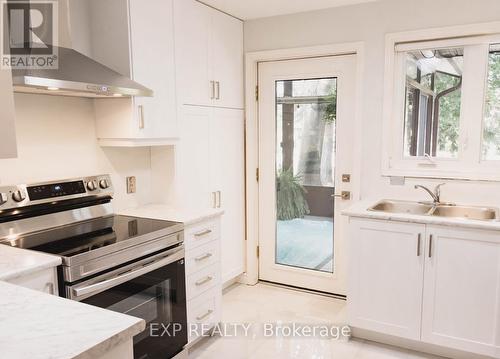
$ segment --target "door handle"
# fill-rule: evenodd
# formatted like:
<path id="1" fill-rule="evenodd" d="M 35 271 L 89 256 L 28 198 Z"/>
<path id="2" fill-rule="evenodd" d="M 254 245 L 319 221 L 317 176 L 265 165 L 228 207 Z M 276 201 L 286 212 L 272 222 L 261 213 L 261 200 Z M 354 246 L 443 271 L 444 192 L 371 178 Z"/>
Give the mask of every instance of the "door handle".
<path id="1" fill-rule="evenodd" d="M 209 310 L 204 314 L 196 317 L 196 320 L 200 321 L 211 315 L 213 312 L 213 310 Z"/>
<path id="2" fill-rule="evenodd" d="M 209 282 L 214 278 L 210 276 L 208 276 L 200 280 L 195 282 L 195 284 L 196 286 L 200 286 Z"/>
<path id="3" fill-rule="evenodd" d="M 206 253 L 206 254 L 199 256 L 195 258 L 195 261 L 201 261 L 209 258 L 212 257 L 212 253 Z"/>
<path id="4" fill-rule="evenodd" d="M 351 198 L 351 192 L 349 191 L 342 191 L 341 194 L 332 194 L 331 197 L 337 198 L 341 198 L 343 200 L 350 200 Z"/>
<path id="5" fill-rule="evenodd" d="M 212 192 L 212 196 L 213 202 L 212 200 L 213 204 L 213 208 L 217 208 L 217 192 L 213 191 L 215 192 Z"/>
<path id="6" fill-rule="evenodd" d="M 421 253 L 421 233 L 419 233 L 417 237 L 417 257 L 420 257 Z"/>
<path id="7" fill-rule="evenodd" d="M 144 129 L 145 126 L 144 111 L 143 105 L 139 105 L 138 107 L 139 117 L 139 129 Z"/>
<path id="8" fill-rule="evenodd" d="M 207 229 L 205 230 L 204 230 L 200 232 L 194 234 L 195 237 L 199 237 L 207 235 L 213 232 L 211 231 L 213 230 Z"/>
<path id="9" fill-rule="evenodd" d="M 215 82 L 216 86 L 216 100 L 220 100 L 220 82 L 218 81 Z"/>
<path id="10" fill-rule="evenodd" d="M 428 257 L 431 258 L 432 258 L 432 252 L 433 240 L 433 236 L 431 233 L 429 236 L 429 246 Z"/>

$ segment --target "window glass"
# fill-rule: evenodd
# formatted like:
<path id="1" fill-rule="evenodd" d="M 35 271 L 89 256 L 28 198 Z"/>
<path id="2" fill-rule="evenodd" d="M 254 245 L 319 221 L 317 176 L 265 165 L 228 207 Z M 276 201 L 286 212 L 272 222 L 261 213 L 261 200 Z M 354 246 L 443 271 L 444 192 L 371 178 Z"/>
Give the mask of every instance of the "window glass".
<path id="1" fill-rule="evenodd" d="M 404 145 L 404 156 L 428 156 L 446 158 L 457 158 L 458 152 L 461 99 L 462 76 L 463 72 L 463 48 L 444 48 L 446 49 L 423 50 L 410 51 L 406 53 L 406 87 Z"/>
<path id="2" fill-rule="evenodd" d="M 490 46 L 487 86 L 486 94 L 483 133 L 483 141 L 482 156 L 483 160 L 500 160 L 500 44 Z"/>

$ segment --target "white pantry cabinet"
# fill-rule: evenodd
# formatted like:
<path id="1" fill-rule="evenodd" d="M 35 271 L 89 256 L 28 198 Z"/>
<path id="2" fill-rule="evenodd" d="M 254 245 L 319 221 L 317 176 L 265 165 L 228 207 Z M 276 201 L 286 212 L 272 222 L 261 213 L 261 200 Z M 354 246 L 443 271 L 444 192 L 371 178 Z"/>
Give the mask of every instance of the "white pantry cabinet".
<path id="1" fill-rule="evenodd" d="M 92 56 L 97 60 L 123 74 L 129 76 L 135 81 L 153 90 L 155 97 L 144 97 L 105 99 L 95 100 L 97 136 L 102 145 L 119 146 L 131 146 L 172 144 L 178 138 L 175 83 L 174 27 L 173 22 L 173 0 L 148 0 L 147 4 L 140 0 L 92 0 L 90 4 L 92 31 Z"/>
<path id="2" fill-rule="evenodd" d="M 178 147 L 178 159 L 179 185 L 181 189 L 181 202 L 188 207 L 210 207 L 224 209 L 224 214 L 221 220 L 221 260 L 222 272 L 221 279 L 223 283 L 240 275 L 244 270 L 244 230 L 245 226 L 244 159 L 244 115 L 242 110 L 194 106 L 183 106 L 181 113 L 182 140 Z"/>
<path id="3" fill-rule="evenodd" d="M 0 159 L 5 158 L 13 158 L 17 157 L 17 146 L 15 126 L 15 110 L 11 71 L 6 69 L 0 69 L 0 106 L 2 113 L 0 119 L 0 133 L 2 133 L 2 139 L 0 142 Z"/>
<path id="4" fill-rule="evenodd" d="M 243 73 L 243 22 L 194 0 L 174 0 L 175 47 L 177 68 L 177 82 L 178 102 L 182 105 L 200 105 L 242 109 L 244 104 Z"/>
<path id="5" fill-rule="evenodd" d="M 351 326 L 377 332 L 500 359 L 500 232 L 492 231 L 420 224 L 411 224 L 388 221 L 350 218 L 350 286 L 348 295 L 349 321 Z"/>

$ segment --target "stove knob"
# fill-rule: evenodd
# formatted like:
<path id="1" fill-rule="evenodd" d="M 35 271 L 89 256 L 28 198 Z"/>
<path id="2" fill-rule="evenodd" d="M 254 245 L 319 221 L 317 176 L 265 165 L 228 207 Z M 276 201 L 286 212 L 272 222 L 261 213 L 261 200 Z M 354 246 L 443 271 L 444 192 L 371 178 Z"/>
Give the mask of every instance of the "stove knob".
<path id="1" fill-rule="evenodd" d="M 1 205 L 5 204 L 8 200 L 7 194 L 3 193 L 0 193 L 0 205 Z"/>
<path id="2" fill-rule="evenodd" d="M 88 184 L 86 186 L 89 191 L 93 191 L 97 189 L 97 181 L 93 180 L 86 183 Z"/>
<path id="3" fill-rule="evenodd" d="M 99 181 L 99 185 L 101 189 L 105 189 L 109 188 L 109 183 L 106 179 L 102 179 Z"/>
<path id="4" fill-rule="evenodd" d="M 16 190 L 12 195 L 12 199 L 17 202 L 21 202 L 25 200 L 26 198 L 26 196 L 23 191 L 19 190 Z"/>

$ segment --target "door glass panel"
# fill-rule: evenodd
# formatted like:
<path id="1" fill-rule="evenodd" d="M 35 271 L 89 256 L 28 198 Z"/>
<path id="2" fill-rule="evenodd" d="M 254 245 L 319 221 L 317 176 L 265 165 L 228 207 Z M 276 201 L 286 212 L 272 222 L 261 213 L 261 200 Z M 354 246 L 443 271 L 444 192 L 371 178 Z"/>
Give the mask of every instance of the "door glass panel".
<path id="1" fill-rule="evenodd" d="M 276 193 L 277 212 L 276 255 L 275 262 L 279 264 L 333 273 L 334 248 L 333 227 L 334 203 L 332 196 L 334 192 L 335 164 L 335 138 L 337 91 L 337 78 L 323 78 L 321 79 L 289 80 L 276 82 Z"/>
<path id="2" fill-rule="evenodd" d="M 444 158 L 457 158 L 460 120 L 462 76 L 463 72 L 463 48 L 447 48 L 449 49 L 421 50 L 406 52 L 406 90 L 405 113 L 404 156 L 428 156 Z"/>

